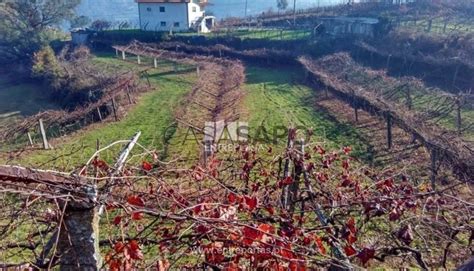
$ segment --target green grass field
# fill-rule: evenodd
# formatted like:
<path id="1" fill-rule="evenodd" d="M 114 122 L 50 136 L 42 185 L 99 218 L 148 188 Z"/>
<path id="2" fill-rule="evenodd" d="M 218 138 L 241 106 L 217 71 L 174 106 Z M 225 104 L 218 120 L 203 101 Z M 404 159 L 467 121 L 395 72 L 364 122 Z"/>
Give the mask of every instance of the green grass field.
<path id="1" fill-rule="evenodd" d="M 429 20 L 426 19 L 422 19 L 415 22 L 414 20 L 406 21 L 401 23 L 400 28 L 404 29 L 408 29 L 413 31 L 430 33 L 439 34 L 455 34 L 453 33 L 462 34 L 466 34 L 473 33 L 474 29 L 473 25 L 466 21 L 467 22 L 458 21 L 460 22 L 452 21 L 445 22 L 443 18 L 437 18 L 431 21 L 431 30 L 429 24 Z"/>
<path id="2" fill-rule="evenodd" d="M 199 35 L 203 35 L 210 38 L 215 37 L 224 37 L 228 36 L 233 37 L 237 37 L 243 39 L 251 39 L 278 40 L 294 40 L 307 39 L 311 37 L 311 31 L 307 29 L 299 29 L 295 30 L 287 29 L 264 29 L 262 28 L 260 29 L 231 30 L 230 31 L 223 30 L 216 32 L 206 34 L 200 33 L 199 34 L 190 32 L 191 33 L 177 33 L 174 35 L 188 36 Z"/>

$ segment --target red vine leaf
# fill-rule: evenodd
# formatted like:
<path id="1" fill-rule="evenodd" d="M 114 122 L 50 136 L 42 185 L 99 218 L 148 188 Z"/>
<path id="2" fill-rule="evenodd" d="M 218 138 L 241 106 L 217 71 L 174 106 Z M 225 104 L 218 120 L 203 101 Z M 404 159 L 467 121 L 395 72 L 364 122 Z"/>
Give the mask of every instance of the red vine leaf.
<path id="1" fill-rule="evenodd" d="M 137 206 L 142 207 L 144 206 L 144 202 L 142 198 L 139 196 L 129 196 L 127 199 L 127 201 L 129 204 Z"/>
<path id="2" fill-rule="evenodd" d="M 142 163 L 142 169 L 146 171 L 151 171 L 153 168 L 152 164 L 148 163 L 150 162 L 144 161 Z"/>
<path id="3" fill-rule="evenodd" d="M 344 248 L 345 253 L 347 256 L 351 256 L 356 254 L 357 252 L 351 245 L 349 245 L 345 247 Z"/>
<path id="4" fill-rule="evenodd" d="M 135 240 L 131 240 L 128 245 L 128 247 L 130 258 L 135 260 L 139 260 L 143 259 L 143 255 L 140 249 L 137 241 Z"/>
<path id="5" fill-rule="evenodd" d="M 113 220 L 113 224 L 115 225 L 119 225 L 121 223 L 122 217 L 120 216 L 116 216 Z"/>
<path id="6" fill-rule="evenodd" d="M 346 225 L 351 233 L 353 234 L 357 233 L 356 232 L 355 220 L 354 217 L 350 217 L 352 218 L 349 218 L 346 224 Z"/>
<path id="7" fill-rule="evenodd" d="M 253 211 L 256 207 L 258 203 L 258 201 L 256 197 L 250 197 L 246 196 L 244 197 L 245 203 L 250 211 Z"/>
<path id="8" fill-rule="evenodd" d="M 228 195 L 228 199 L 229 203 L 233 204 L 234 203 L 236 202 L 237 198 L 237 196 L 233 193 L 229 193 Z"/>
<path id="9" fill-rule="evenodd" d="M 259 240 L 261 240 L 263 233 L 261 232 L 260 231 L 248 226 L 245 226 L 242 232 L 244 237 L 243 240 L 243 244 L 246 245 L 251 245 L 254 241 Z"/>
<path id="10" fill-rule="evenodd" d="M 291 261 L 289 265 L 289 270 L 292 271 L 304 271 L 306 270 L 306 266 L 304 262 L 300 261 Z"/>
<path id="11" fill-rule="evenodd" d="M 375 256 L 375 250 L 372 248 L 363 248 L 362 251 L 359 252 L 357 256 L 361 261 L 364 266 L 369 260 L 374 258 Z"/>

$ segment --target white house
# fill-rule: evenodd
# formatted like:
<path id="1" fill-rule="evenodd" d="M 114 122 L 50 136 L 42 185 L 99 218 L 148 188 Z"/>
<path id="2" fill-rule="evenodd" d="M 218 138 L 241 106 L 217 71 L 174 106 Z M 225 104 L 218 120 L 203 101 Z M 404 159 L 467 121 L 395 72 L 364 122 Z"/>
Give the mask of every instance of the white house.
<path id="1" fill-rule="evenodd" d="M 208 0 L 136 0 L 138 4 L 140 28 L 145 31 L 186 31 L 192 29 L 202 33 L 210 32 L 215 23 L 215 17 L 211 16 L 205 16 L 205 12 L 202 8 L 207 1 Z"/>

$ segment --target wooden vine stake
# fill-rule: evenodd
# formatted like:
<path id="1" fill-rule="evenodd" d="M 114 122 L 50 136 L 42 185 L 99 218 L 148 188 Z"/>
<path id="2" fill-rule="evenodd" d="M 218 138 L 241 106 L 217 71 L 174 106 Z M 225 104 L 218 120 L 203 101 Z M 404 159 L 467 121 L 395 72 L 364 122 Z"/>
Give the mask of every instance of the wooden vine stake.
<path id="1" fill-rule="evenodd" d="M 355 119 L 356 123 L 359 122 L 358 106 L 357 104 L 356 104 L 354 104 L 354 109 Z"/>
<path id="2" fill-rule="evenodd" d="M 44 149 L 48 150 L 50 146 L 49 145 L 46 134 L 44 127 L 43 120 L 41 119 L 39 119 L 39 124 L 40 130 L 42 137 L 43 141 L 43 145 Z"/>
<path id="3" fill-rule="evenodd" d="M 411 110 L 413 105 L 411 94 L 411 91 L 409 87 L 407 87 L 406 90 L 406 95 L 407 95 L 406 99 L 406 103 L 409 110 Z"/>
<path id="4" fill-rule="evenodd" d="M 389 54 L 387 58 L 386 67 L 387 72 L 389 69 L 391 57 L 393 55 Z"/>
<path id="5" fill-rule="evenodd" d="M 437 159 L 437 151 L 433 148 L 431 151 L 431 168 L 430 166 L 431 174 L 430 178 L 432 189 L 435 190 L 436 186 L 437 169 L 436 165 Z"/>
<path id="6" fill-rule="evenodd" d="M 386 118 L 387 126 L 387 141 L 388 149 L 391 149 L 392 147 L 392 119 L 391 115 L 388 114 Z"/>
<path id="7" fill-rule="evenodd" d="M 462 98 L 460 97 L 459 96 L 456 100 L 456 122 L 458 135 L 461 135 L 462 133 L 462 111 L 461 113 L 462 105 Z"/>
<path id="8" fill-rule="evenodd" d="M 352 105 L 354 109 L 355 121 L 358 122 L 359 120 L 358 109 L 358 105 L 356 99 L 356 97 L 354 93 L 352 93 Z"/>
<path id="9" fill-rule="evenodd" d="M 289 197 L 290 201 L 289 212 L 293 213 L 295 209 L 295 206 L 298 200 L 299 186 L 301 175 L 303 170 L 302 167 L 303 163 L 302 163 L 298 161 L 302 161 L 303 157 L 299 154 L 297 154 L 294 163 L 294 172 L 293 181 L 290 185 L 289 190 Z M 304 149 L 305 143 L 303 138 L 300 142 L 301 146 L 301 152 L 304 153 Z M 304 201 L 301 202 L 304 204 Z"/>
<path id="10" fill-rule="evenodd" d="M 30 146 L 33 146 L 33 142 L 30 132 L 27 132 L 27 134 Z"/>
<path id="11" fill-rule="evenodd" d="M 48 260 L 59 256 L 59 268 L 54 268 L 54 270 L 102 270 L 103 268 L 99 245 L 99 217 L 97 205 L 97 200 L 98 192 L 96 186 L 87 184 L 87 180 L 77 176 L 70 176 L 58 175 L 53 173 L 19 167 L 0 166 L 0 171 L 2 171 L 2 177 L 12 180 L 17 180 L 35 183 L 50 183 L 54 180 L 60 183 L 73 181 L 83 184 L 76 189 L 58 190 L 58 195 L 65 195 L 57 199 L 58 205 L 62 211 L 60 217 L 59 228 L 54 231 L 48 241 L 44 243 L 42 251 L 38 251 L 36 262 L 36 266 L 45 266 Z M 46 270 L 51 270 L 51 261 L 48 268 L 40 268 Z"/>
<path id="12" fill-rule="evenodd" d="M 126 94 L 127 92 L 127 97 L 130 105 L 131 104 L 133 103 L 131 97 L 130 93 L 130 89 L 128 85 L 127 86 L 127 90 Z"/>
<path id="13" fill-rule="evenodd" d="M 452 82 L 452 86 L 455 86 L 457 79 L 460 67 L 460 63 L 461 64 L 458 59 L 458 65 L 457 63 L 455 71 L 454 73 Z M 459 57 L 458 58 L 459 60 Z"/>
<path id="14" fill-rule="evenodd" d="M 103 118 L 102 119 L 102 115 L 100 111 L 100 107 L 97 107 L 97 113 L 100 121 L 102 122 Z"/>
<path id="15" fill-rule="evenodd" d="M 111 102 L 112 101 L 113 112 L 115 120 L 116 121 L 118 121 L 117 111 L 116 107 L 115 98 L 112 98 Z"/>
<path id="16" fill-rule="evenodd" d="M 281 200 L 281 204 L 283 209 L 290 210 L 291 208 L 291 193 L 290 189 L 288 185 L 284 185 L 286 186 L 282 189 Z M 283 180 L 290 178 L 291 178 L 292 167 L 291 164 L 292 160 L 289 156 L 285 158 L 284 170 L 283 174 L 282 179 Z M 293 127 L 288 129 L 287 150 L 289 151 L 293 149 L 294 145 L 294 131 Z"/>

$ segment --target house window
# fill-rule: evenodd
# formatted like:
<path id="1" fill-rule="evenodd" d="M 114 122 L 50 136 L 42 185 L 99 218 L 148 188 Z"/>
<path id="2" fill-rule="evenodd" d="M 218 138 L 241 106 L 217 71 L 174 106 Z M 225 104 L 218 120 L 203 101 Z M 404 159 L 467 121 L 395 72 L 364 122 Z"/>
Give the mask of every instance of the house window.
<path id="1" fill-rule="evenodd" d="M 179 27 L 180 25 L 180 23 L 179 22 L 175 22 L 174 25 L 174 27 Z"/>
<path id="2" fill-rule="evenodd" d="M 151 7 L 148 7 L 147 10 L 149 12 L 153 11 L 152 10 Z"/>
<path id="3" fill-rule="evenodd" d="M 161 21 L 160 25 L 163 27 L 167 26 L 166 25 L 166 22 L 165 21 Z"/>
<path id="4" fill-rule="evenodd" d="M 165 12 L 165 7 L 161 7 L 159 8 L 160 12 Z"/>
<path id="5" fill-rule="evenodd" d="M 192 12 L 197 12 L 197 8 L 196 7 L 192 7 Z"/>

